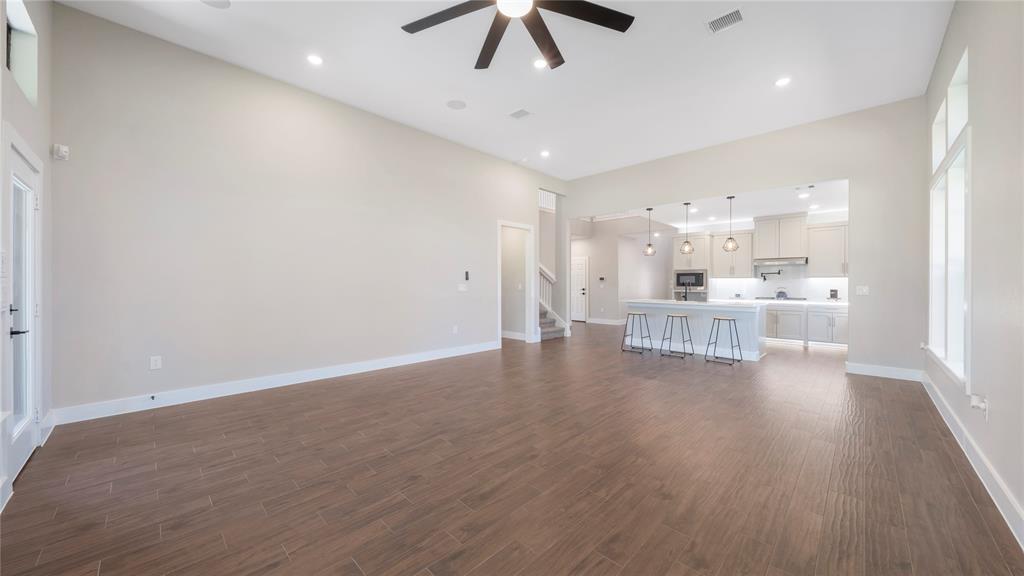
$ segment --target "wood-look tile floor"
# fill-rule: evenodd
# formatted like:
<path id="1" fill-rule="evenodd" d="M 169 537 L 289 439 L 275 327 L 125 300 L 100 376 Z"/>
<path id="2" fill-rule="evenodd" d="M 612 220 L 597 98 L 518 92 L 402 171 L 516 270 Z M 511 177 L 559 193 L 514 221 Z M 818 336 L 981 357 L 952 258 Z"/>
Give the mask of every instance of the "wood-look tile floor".
<path id="1" fill-rule="evenodd" d="M 672 575 L 1023 575 L 1024 556 L 920 384 L 844 375 L 842 351 L 773 347 L 762 362 L 731 366 L 620 353 L 616 327 L 576 325 L 573 338 L 530 346 L 508 341 L 504 350 L 59 427 L 26 468 L 2 517 L 2 574 L 141 575 L 331 574 L 336 575 Z"/>

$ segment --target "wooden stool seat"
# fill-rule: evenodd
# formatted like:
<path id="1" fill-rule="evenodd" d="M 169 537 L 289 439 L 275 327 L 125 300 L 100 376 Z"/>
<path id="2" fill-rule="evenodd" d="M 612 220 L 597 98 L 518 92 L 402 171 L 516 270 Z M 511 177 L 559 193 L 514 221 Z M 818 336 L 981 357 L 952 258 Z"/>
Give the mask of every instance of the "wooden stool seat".
<path id="1" fill-rule="evenodd" d="M 687 318 L 689 314 L 683 313 L 670 313 L 666 315 L 668 316 L 666 317 L 683 318 Z"/>
<path id="2" fill-rule="evenodd" d="M 714 315 L 713 320 L 728 321 L 735 321 L 735 318 L 723 316 L 715 316 Z"/>

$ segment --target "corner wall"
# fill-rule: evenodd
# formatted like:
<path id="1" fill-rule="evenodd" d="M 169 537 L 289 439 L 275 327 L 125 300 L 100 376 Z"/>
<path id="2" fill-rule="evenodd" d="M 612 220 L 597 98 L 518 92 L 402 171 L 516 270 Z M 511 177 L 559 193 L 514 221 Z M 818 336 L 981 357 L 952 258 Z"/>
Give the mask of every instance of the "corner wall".
<path id="1" fill-rule="evenodd" d="M 1024 211 L 1024 86 L 1024 6 L 1019 2 L 956 2 L 927 92 L 928 120 L 920 132 L 930 135 L 930 123 L 946 95 L 946 88 L 966 48 L 969 52 L 970 192 L 970 273 L 971 347 L 969 379 L 973 393 L 984 397 L 989 405 L 988 414 L 972 408 L 962 386 L 947 376 L 937 361 L 929 358 L 926 368 L 930 393 L 1017 537 L 1024 545 L 1024 375 L 1024 306 L 1024 235 L 1021 228 Z M 930 162 L 924 169 L 931 176 Z"/>
<path id="2" fill-rule="evenodd" d="M 537 188 L 562 190 L 560 181 L 58 4 L 54 9 L 54 140 L 71 146 L 71 160 L 54 164 L 54 260 L 57 273 L 54 404 L 61 408 L 122 398 L 160 398 L 175 390 L 231 382 L 286 381 L 317 368 L 390 364 L 383 357 L 421 358 L 497 345 L 497 221 L 538 224 Z M 149 356 L 163 356 L 162 370 L 149 370 Z M 471 274 L 467 293 L 456 290 L 466 270 Z"/>

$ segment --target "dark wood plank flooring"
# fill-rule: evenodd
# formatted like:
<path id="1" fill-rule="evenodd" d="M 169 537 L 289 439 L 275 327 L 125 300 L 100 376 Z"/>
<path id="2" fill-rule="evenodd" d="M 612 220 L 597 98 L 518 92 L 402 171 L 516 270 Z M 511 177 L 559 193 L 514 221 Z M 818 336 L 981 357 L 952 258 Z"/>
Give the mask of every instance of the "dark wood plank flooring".
<path id="1" fill-rule="evenodd" d="M 920 384 L 843 374 L 844 352 L 773 346 L 764 361 L 733 366 L 618 352 L 616 327 L 576 325 L 573 337 L 532 346 L 508 341 L 504 350 L 58 427 L 16 482 L 14 495 L 2 517 L 2 576 L 31 575 L 398 575 L 771 575 L 1024 575 L 1024 556 Z"/>

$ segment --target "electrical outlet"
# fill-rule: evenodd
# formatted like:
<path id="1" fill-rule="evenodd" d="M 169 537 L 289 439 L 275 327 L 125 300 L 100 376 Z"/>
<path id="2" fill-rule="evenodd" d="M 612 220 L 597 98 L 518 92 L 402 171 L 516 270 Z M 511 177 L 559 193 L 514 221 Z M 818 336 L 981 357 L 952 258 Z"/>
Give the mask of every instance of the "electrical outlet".
<path id="1" fill-rule="evenodd" d="M 151 356 L 149 359 L 149 364 L 150 370 L 158 370 L 162 369 L 162 356 Z"/>
<path id="2" fill-rule="evenodd" d="M 468 292 L 468 284 L 466 283 L 458 283 L 457 286 L 457 291 L 460 292 Z"/>
<path id="3" fill-rule="evenodd" d="M 855 287 L 855 292 L 857 296 L 866 296 L 870 295 L 870 287 L 866 285 L 859 285 Z"/>

